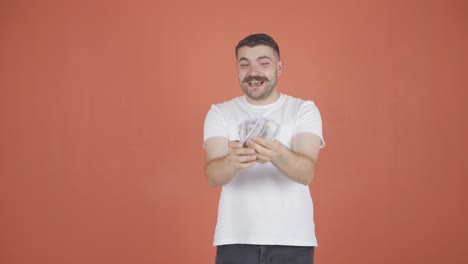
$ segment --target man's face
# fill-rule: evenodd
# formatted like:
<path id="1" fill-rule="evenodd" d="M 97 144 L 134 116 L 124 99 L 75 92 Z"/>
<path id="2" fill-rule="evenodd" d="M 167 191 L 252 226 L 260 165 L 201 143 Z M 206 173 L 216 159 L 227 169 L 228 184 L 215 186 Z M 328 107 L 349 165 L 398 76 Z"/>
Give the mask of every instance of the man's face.
<path id="1" fill-rule="evenodd" d="M 252 47 L 244 46 L 238 49 L 237 58 L 237 72 L 240 85 L 250 102 L 259 103 L 270 103 L 275 100 L 277 94 L 276 89 L 278 76 L 281 74 L 282 67 L 282 63 L 272 48 L 264 45 L 257 45 L 259 46 Z"/>

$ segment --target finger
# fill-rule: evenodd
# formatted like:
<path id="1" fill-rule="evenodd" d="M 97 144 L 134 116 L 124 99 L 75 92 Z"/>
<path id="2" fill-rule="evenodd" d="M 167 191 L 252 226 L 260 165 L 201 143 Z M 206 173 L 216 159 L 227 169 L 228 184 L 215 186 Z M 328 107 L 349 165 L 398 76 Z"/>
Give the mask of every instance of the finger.
<path id="1" fill-rule="evenodd" d="M 258 162 L 255 161 L 251 161 L 249 162 L 239 163 L 238 168 L 243 169 L 249 168 L 253 166 Z"/>
<path id="2" fill-rule="evenodd" d="M 251 140 L 256 143 L 263 146 L 268 147 L 269 145 L 269 141 L 266 140 L 260 137 L 253 137 Z"/>
<path id="3" fill-rule="evenodd" d="M 258 158 L 257 157 L 256 155 L 244 155 L 240 156 L 236 156 L 235 162 L 236 161 L 238 163 L 246 163 L 254 161 Z"/>
<path id="4" fill-rule="evenodd" d="M 255 150 L 252 148 L 232 148 L 231 151 L 234 155 L 253 155 L 255 154 Z"/>
<path id="5" fill-rule="evenodd" d="M 270 162 L 271 160 L 271 158 L 267 156 L 259 154 L 257 154 L 256 157 L 257 158 L 257 162 L 263 163 Z"/>
<path id="6" fill-rule="evenodd" d="M 250 142 L 249 146 L 254 149 L 257 153 L 263 154 L 267 154 L 267 153 L 269 150 L 260 144 L 253 141 L 251 142 Z"/>
<path id="7" fill-rule="evenodd" d="M 251 167 L 256 164 L 256 156 L 254 155 L 249 155 L 247 156 L 236 156 L 234 160 L 234 165 L 235 167 L 240 169 L 247 168 Z"/>
<path id="8" fill-rule="evenodd" d="M 237 140 L 235 141 L 229 141 L 228 147 L 229 146 L 231 148 L 242 148 L 242 144 L 238 141 Z"/>

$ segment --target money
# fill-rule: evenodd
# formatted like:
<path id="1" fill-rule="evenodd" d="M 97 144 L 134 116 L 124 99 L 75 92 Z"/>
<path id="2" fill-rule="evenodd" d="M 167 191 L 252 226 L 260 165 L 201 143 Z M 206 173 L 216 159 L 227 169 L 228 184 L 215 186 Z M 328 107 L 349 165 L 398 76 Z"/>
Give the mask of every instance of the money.
<path id="1" fill-rule="evenodd" d="M 280 126 L 279 124 L 272 120 L 268 119 L 261 117 L 263 118 L 252 119 L 244 121 L 239 127 L 240 138 L 240 142 L 241 142 L 245 148 L 250 138 L 255 137 L 260 137 L 266 140 L 270 141 L 274 139 L 278 133 Z"/>

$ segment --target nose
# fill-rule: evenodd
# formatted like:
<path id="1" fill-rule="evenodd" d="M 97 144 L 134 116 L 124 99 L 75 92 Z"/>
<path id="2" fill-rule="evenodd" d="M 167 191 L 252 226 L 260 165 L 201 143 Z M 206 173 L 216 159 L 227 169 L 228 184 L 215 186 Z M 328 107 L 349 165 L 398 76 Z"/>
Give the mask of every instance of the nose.
<path id="1" fill-rule="evenodd" d="M 256 64 L 252 64 L 248 66 L 247 76 L 254 76 L 261 75 L 259 70 L 258 66 L 254 65 Z"/>

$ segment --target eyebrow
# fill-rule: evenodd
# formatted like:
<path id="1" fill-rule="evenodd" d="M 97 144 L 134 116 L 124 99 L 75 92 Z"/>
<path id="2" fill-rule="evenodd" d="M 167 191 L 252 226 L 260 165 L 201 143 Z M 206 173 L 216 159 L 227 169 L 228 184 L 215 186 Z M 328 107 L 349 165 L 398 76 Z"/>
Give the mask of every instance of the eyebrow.
<path id="1" fill-rule="evenodd" d="M 267 59 L 271 61 L 272 59 L 268 56 L 261 56 L 257 58 L 256 57 L 256 61 L 264 59 Z M 250 60 L 244 57 L 240 57 L 242 58 L 239 58 L 238 62 L 245 61 L 250 61 Z"/>
<path id="2" fill-rule="evenodd" d="M 261 56 L 256 59 L 257 60 L 265 59 L 272 60 L 270 57 L 266 56 Z"/>
<path id="3" fill-rule="evenodd" d="M 240 57 L 242 58 L 239 58 L 238 62 L 245 61 L 250 61 L 246 58 L 244 57 Z"/>

